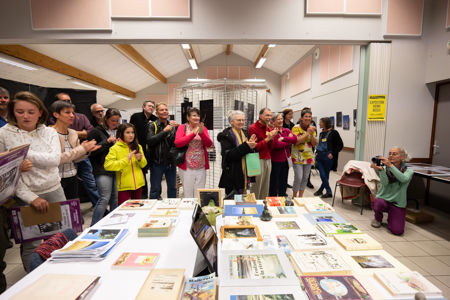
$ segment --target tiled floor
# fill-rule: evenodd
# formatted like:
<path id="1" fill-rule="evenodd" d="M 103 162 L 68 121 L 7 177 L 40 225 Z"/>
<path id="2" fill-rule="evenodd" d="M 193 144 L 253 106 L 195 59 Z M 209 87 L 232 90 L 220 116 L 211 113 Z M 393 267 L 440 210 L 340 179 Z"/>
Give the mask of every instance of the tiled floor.
<path id="1" fill-rule="evenodd" d="M 341 198 L 337 194 L 334 207 L 338 214 L 348 221 L 352 222 L 366 233 L 368 233 L 382 244 L 384 249 L 409 268 L 419 272 L 442 290 L 445 297 L 450 299 L 450 214 L 421 205 L 420 210 L 431 214 L 435 216 L 435 221 L 424 225 L 415 225 L 407 222 L 405 232 L 402 236 L 398 237 L 393 235 L 388 231 L 385 222 L 381 228 L 376 229 L 371 227 L 370 224 L 373 218 L 373 214 L 368 206 L 364 208 L 363 215 L 360 215 L 360 207 L 353 205 L 348 201 L 341 202 Z M 22 267 L 18 244 L 11 249 L 8 248 L 5 259 L 8 265 L 5 272 L 7 279 L 8 287 L 12 285 L 26 275 Z M 81 203 L 86 229 L 90 223 L 92 216 L 90 209 L 90 203 Z M 330 183 L 333 189 L 335 183 L 340 177 L 340 173 L 332 173 L 330 175 Z M 320 179 L 318 175 L 311 176 L 311 181 L 316 188 L 320 186 Z M 307 197 L 313 196 L 315 189 L 306 189 L 304 196 Z M 291 184 L 293 180 L 293 171 L 291 170 L 289 176 Z M 163 183 L 163 198 L 166 193 L 165 183 Z M 288 188 L 288 195 L 292 197 L 292 190 Z M 332 199 L 327 200 L 331 205 Z"/>

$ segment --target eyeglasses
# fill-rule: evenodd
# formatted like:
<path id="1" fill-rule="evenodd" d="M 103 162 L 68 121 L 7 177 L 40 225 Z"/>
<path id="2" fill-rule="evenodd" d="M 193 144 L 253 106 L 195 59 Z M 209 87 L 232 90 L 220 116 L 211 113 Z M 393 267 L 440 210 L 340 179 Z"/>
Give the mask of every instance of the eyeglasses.
<path id="1" fill-rule="evenodd" d="M 104 113 L 104 110 L 100 110 L 98 111 L 93 111 L 93 113 Z"/>

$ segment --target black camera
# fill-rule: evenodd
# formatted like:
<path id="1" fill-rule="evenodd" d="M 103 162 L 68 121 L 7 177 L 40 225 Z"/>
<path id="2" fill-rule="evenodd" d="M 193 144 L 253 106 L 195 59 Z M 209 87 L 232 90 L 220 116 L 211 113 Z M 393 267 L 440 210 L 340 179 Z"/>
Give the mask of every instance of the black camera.
<path id="1" fill-rule="evenodd" d="M 380 158 L 380 156 L 376 156 L 371 159 L 373 163 L 374 163 L 378 166 L 384 166 L 384 162 L 383 164 Z"/>

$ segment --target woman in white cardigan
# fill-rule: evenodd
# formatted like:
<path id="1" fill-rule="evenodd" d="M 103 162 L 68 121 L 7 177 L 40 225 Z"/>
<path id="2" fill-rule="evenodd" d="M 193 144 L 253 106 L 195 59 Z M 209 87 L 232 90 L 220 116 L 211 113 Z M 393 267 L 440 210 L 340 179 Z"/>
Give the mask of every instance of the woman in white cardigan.
<path id="1" fill-rule="evenodd" d="M 57 131 L 59 138 L 61 149 L 61 159 L 59 167 L 59 174 L 61 178 L 61 183 L 66 199 L 74 199 L 78 198 L 78 181 L 77 170 L 74 163 L 84 160 L 89 155 L 91 151 L 95 151 L 102 146 L 96 146 L 96 140 L 84 141 L 80 144 L 77 133 L 75 130 L 67 128 L 74 122 L 75 112 L 74 112 L 76 106 L 69 102 L 63 101 L 56 101 L 51 105 L 50 110 L 57 122 L 52 127 Z"/>
<path id="2" fill-rule="evenodd" d="M 49 202 L 65 201 L 66 199 L 60 183 L 60 179 L 58 167 L 61 159 L 61 149 L 58 135 L 55 130 L 44 125 L 47 119 L 48 113 L 44 105 L 37 96 L 29 92 L 18 92 L 8 104 L 8 124 L 0 129 L 0 152 L 4 152 L 19 146 L 30 144 L 29 150 L 26 158 L 31 161 L 33 166 L 30 171 L 22 174 L 18 183 L 15 196 L 19 198 L 15 206 L 31 205 L 42 213 L 48 213 Z M 22 261 L 26 271 L 29 272 L 30 268 L 30 256 L 41 241 L 35 241 L 21 244 Z"/>

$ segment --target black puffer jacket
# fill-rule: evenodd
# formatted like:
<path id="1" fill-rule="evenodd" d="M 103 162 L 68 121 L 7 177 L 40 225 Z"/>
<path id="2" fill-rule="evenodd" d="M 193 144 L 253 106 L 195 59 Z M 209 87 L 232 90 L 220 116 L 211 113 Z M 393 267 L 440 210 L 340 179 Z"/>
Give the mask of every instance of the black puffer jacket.
<path id="1" fill-rule="evenodd" d="M 112 175 L 116 173 L 113 171 L 105 171 L 104 166 L 105 158 L 109 152 L 110 147 L 114 145 L 114 143 L 110 143 L 106 140 L 109 138 L 109 135 L 103 127 L 100 125 L 95 128 L 89 132 L 87 140 L 95 139 L 98 145 L 102 147 L 90 153 L 89 158 L 93 168 L 93 175 Z"/>
<path id="2" fill-rule="evenodd" d="M 230 126 L 217 135 L 217 139 L 221 144 L 222 166 L 222 173 L 219 184 L 219 188 L 234 189 L 243 189 L 245 184 L 243 171 L 242 170 L 242 158 L 247 154 L 255 151 L 249 147 L 247 143 L 244 143 L 237 147 L 234 139 L 230 132 L 231 127 Z M 250 139 L 250 136 L 246 130 L 242 130 L 247 139 Z M 251 181 L 254 182 L 254 177 L 251 177 Z"/>
<path id="3" fill-rule="evenodd" d="M 158 118 L 155 122 L 150 121 L 148 124 L 147 137 L 147 142 L 148 148 L 146 157 L 149 165 L 153 162 L 159 164 L 163 164 L 163 151 L 167 150 L 167 154 L 174 144 L 177 128 L 173 126 L 173 130 L 169 132 L 165 132 L 164 129 L 166 125 L 162 124 Z M 155 131 L 155 124 L 156 126 L 156 134 Z"/>

